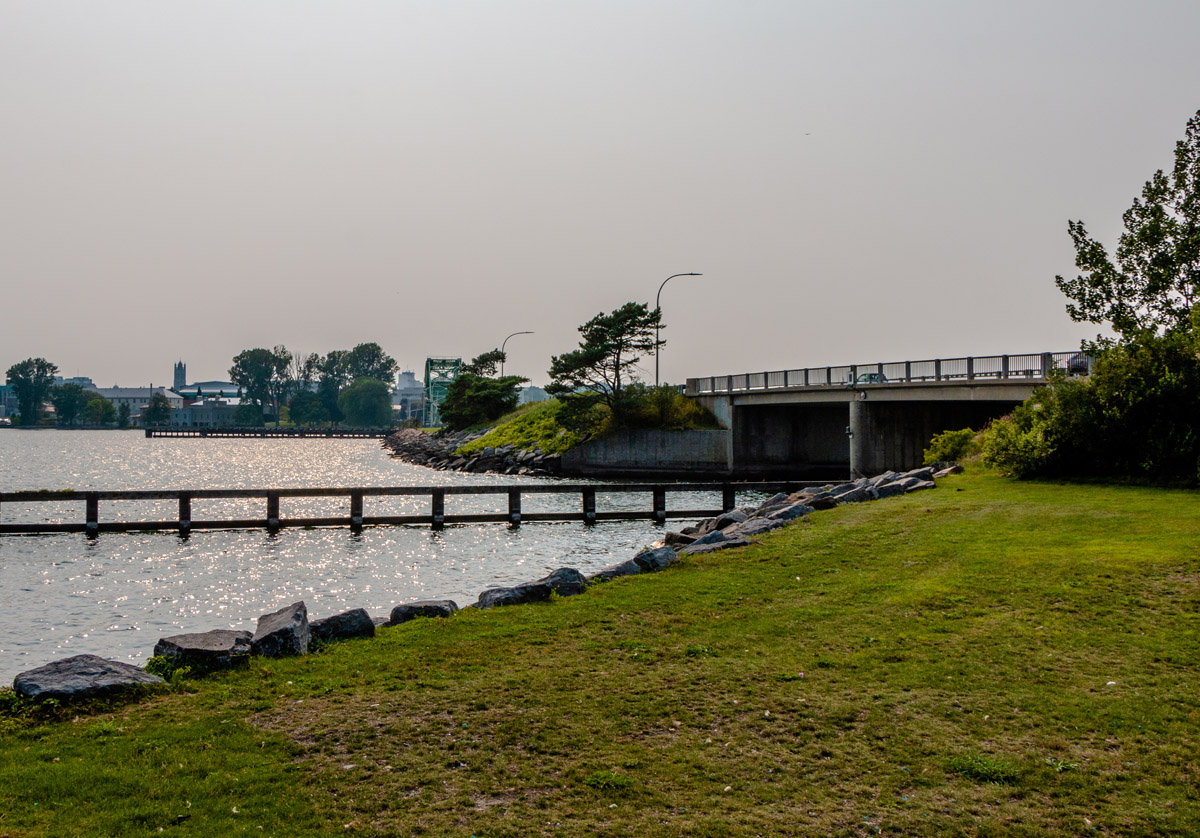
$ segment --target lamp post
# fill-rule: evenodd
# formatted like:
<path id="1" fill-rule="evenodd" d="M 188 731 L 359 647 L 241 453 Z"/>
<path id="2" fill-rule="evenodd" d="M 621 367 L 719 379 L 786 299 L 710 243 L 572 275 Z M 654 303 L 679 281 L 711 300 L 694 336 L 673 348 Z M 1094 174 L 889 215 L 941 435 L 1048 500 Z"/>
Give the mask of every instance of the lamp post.
<path id="1" fill-rule="evenodd" d="M 697 273 L 680 273 L 669 276 L 660 284 L 656 298 L 656 307 L 655 311 L 659 313 L 659 321 L 661 321 L 661 313 L 660 300 L 662 290 L 669 280 L 679 276 L 700 276 L 703 274 Z M 656 322 L 655 329 L 655 386 L 659 387 L 659 332 L 660 324 Z"/>
<path id="2" fill-rule="evenodd" d="M 503 357 L 507 340 L 514 336 L 528 334 L 535 334 L 531 331 L 520 331 L 511 334 L 507 337 L 502 341 L 501 351 Z M 502 378 L 504 374 L 504 361 L 502 357 L 501 364 L 500 374 Z"/>

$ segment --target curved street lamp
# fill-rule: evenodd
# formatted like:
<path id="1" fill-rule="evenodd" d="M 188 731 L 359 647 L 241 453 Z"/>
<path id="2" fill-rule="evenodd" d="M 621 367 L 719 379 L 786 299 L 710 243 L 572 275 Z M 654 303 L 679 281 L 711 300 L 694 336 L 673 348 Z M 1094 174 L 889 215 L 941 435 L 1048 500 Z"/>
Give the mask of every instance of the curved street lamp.
<path id="1" fill-rule="evenodd" d="M 520 331 L 511 334 L 507 337 L 502 341 L 501 351 L 503 357 L 507 340 L 514 336 L 529 334 L 535 334 L 531 331 Z M 502 358 L 500 373 L 502 378 L 504 374 L 504 361 Z"/>
<path id="2" fill-rule="evenodd" d="M 701 276 L 701 273 L 680 273 L 669 276 L 660 284 L 656 298 L 656 307 L 655 311 L 659 313 L 659 319 L 661 322 L 661 314 L 660 299 L 662 290 L 669 280 L 679 276 Z M 659 323 L 656 323 L 655 330 L 655 386 L 659 387 Z"/>

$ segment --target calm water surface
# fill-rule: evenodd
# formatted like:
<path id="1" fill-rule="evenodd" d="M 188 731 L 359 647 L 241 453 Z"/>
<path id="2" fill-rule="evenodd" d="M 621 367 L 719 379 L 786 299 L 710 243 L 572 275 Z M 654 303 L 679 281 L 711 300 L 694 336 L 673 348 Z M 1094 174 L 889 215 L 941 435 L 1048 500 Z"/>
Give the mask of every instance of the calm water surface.
<path id="1" fill-rule="evenodd" d="M 560 566 L 573 566 L 586 573 L 623 559 L 660 537 L 662 530 L 645 521 L 604 522 L 588 530 L 578 523 L 529 523 L 516 530 L 500 525 L 455 526 L 436 533 L 425 527 L 378 527 L 353 536 L 348 529 L 285 529 L 273 537 L 262 531 L 203 531 L 183 540 L 173 534 L 104 534 L 90 542 L 82 534 L 0 536 L 0 685 L 19 672 L 71 654 L 91 653 L 141 663 L 160 636 L 225 627 L 252 630 L 259 615 L 303 598 L 313 619 L 359 606 L 384 617 L 395 604 L 420 599 L 449 598 L 465 606 L 485 588 L 537 578 Z M 546 483 L 546 478 L 440 473 L 394 460 L 374 440 L 146 439 L 141 431 L 4 431 L 0 431 L 0 490 L 61 489 L 84 490 L 315 487 Z M 48 504 L 4 504 L 0 522 L 82 521 L 82 501 Z M 264 516 L 264 500 L 193 502 L 193 519 Z M 349 514 L 346 499 L 282 499 L 283 516 Z M 366 499 L 366 514 L 428 514 L 428 497 Z M 111 502 L 125 518 L 172 520 L 178 512 L 171 502 Z M 506 497 L 450 497 L 446 512 L 501 511 Z M 579 495 L 524 497 L 524 511 L 578 509 Z M 648 494 L 597 498 L 599 509 L 650 508 Z M 668 495 L 668 503 L 677 508 L 716 508 L 720 498 Z M 101 503 L 101 520 L 117 511 Z"/>

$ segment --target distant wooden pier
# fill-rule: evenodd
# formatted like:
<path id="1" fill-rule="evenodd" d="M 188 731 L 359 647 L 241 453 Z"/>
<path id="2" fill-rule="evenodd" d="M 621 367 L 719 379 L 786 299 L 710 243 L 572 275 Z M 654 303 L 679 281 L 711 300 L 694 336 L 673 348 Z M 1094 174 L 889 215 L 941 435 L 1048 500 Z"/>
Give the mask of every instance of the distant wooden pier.
<path id="1" fill-rule="evenodd" d="M 21 534 L 82 532 L 93 538 L 102 532 L 176 531 L 183 537 L 195 530 L 238 529 L 265 529 L 272 534 L 286 527 L 348 527 L 356 533 L 366 526 L 397 525 L 427 525 L 437 530 L 452 524 L 503 523 L 515 527 L 527 522 L 576 521 L 589 525 L 602 521 L 647 519 L 661 525 L 668 519 L 694 519 L 712 517 L 736 507 L 736 492 L 795 492 L 802 484 L 789 482 L 693 483 L 589 485 L 487 485 L 424 487 L 232 489 L 96 491 L 25 491 L 0 493 L 0 512 L 6 504 L 75 501 L 83 505 L 81 521 L 60 523 L 0 523 L 0 534 Z M 178 503 L 178 517 L 159 521 L 101 520 L 101 502 L 167 500 Z M 192 501 L 210 499 L 264 499 L 265 516 L 246 519 L 192 520 Z M 346 514 L 337 516 L 284 518 L 280 514 L 280 498 L 343 497 L 349 502 Z M 364 515 L 364 499 L 396 496 L 426 496 L 430 498 L 429 514 L 389 515 Z M 445 505 L 447 495 L 496 495 L 507 499 L 506 511 L 478 513 L 446 514 Z M 574 494 L 581 498 L 577 512 L 522 512 L 523 495 Z M 643 493 L 651 503 L 641 510 L 597 510 L 597 494 L 603 495 Z M 667 495 L 681 493 L 711 493 L 720 497 L 721 505 L 698 509 L 668 509 Z"/>
<path id="2" fill-rule="evenodd" d="M 356 428 L 230 427 L 199 428 L 195 427 L 166 427 L 145 427 L 145 438 L 361 438 L 384 438 L 395 431 L 395 428 Z"/>

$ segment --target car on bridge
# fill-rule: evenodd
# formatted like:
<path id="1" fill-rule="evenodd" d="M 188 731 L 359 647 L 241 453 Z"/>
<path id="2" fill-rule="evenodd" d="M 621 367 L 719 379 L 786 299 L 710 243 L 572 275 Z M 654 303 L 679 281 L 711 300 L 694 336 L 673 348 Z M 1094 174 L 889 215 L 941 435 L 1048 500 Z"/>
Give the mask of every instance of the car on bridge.
<path id="1" fill-rule="evenodd" d="M 877 384 L 887 383 L 889 381 L 884 374 L 880 372 L 864 372 L 854 376 L 848 373 L 846 384 L 850 386 Z"/>

